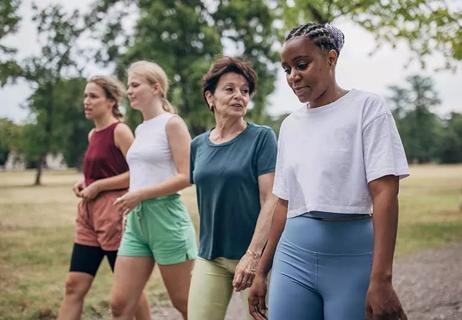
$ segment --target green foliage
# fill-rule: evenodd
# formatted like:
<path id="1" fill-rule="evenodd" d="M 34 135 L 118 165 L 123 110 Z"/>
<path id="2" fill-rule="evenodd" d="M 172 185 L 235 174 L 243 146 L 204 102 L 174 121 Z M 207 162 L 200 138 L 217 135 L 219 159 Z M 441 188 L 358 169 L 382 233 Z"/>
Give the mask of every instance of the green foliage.
<path id="1" fill-rule="evenodd" d="M 441 144 L 440 154 L 442 163 L 462 163 L 462 114 L 452 112 L 450 117 L 447 121 L 445 128 L 445 132 L 443 140 Z"/>
<path id="2" fill-rule="evenodd" d="M 431 111 L 431 108 L 439 104 L 440 101 L 436 92 L 431 78 L 414 75 L 407 78 L 409 86 L 405 88 L 394 86 L 388 88 L 393 92 L 389 100 L 392 106 L 397 125 L 401 135 L 409 162 L 422 163 L 439 160 L 439 152 L 443 129 L 443 123 L 440 118 Z"/>
<path id="3" fill-rule="evenodd" d="M 16 32 L 20 18 L 17 13 L 20 4 L 20 0 L 6 0 L 4 1 L 0 1 L 0 41 L 5 37 Z M 12 56 L 16 51 L 16 49 L 4 45 L 0 42 L 0 87 L 6 84 L 8 79 L 10 79 L 10 75 L 17 75 L 21 74 L 21 69 Z"/>
<path id="4" fill-rule="evenodd" d="M 259 77 L 257 94 L 253 100 L 253 109 L 249 115 L 251 120 L 259 122 L 266 118 L 265 110 L 267 97 L 274 89 L 274 82 L 276 74 L 274 63 L 278 58 L 272 47 L 277 38 L 272 28 L 275 17 L 265 1 L 261 0 L 251 2 L 242 0 L 209 2 L 197 0 L 189 1 L 138 1 L 134 2 L 120 1 L 97 1 L 93 7 L 92 16 L 95 10 L 105 15 L 106 26 L 99 36 L 105 51 L 97 55 L 103 63 L 115 62 L 117 75 L 121 78 L 125 78 L 128 65 L 136 60 L 145 59 L 155 61 L 165 69 L 171 82 L 170 99 L 187 123 L 193 135 L 201 133 L 212 125 L 213 121 L 212 115 L 206 106 L 201 94 L 201 79 L 217 56 L 222 54 L 224 45 L 238 47 L 237 54 L 249 60 L 255 68 Z M 133 33 L 129 34 L 124 30 L 122 17 L 128 10 L 120 4 L 132 5 L 138 16 Z M 140 115 L 129 110 L 127 115 L 128 121 L 132 126 L 140 121 Z"/>
<path id="5" fill-rule="evenodd" d="M 10 152 L 18 149 L 18 141 L 21 132 L 21 128 L 10 120 L 5 118 L 0 118 L 0 166 L 3 166 L 7 160 Z"/>
<path id="6" fill-rule="evenodd" d="M 294 0 L 290 2 L 279 0 L 280 5 L 284 7 L 284 20 L 288 30 L 300 23 L 311 21 L 321 23 L 331 22 L 341 18 L 349 20 L 362 27 L 374 35 L 379 44 L 388 43 L 395 47 L 400 41 L 405 41 L 424 67 L 425 59 L 434 53 L 440 53 L 445 59 L 446 63 L 443 67 L 448 68 L 452 67 L 455 61 L 462 61 L 462 12 L 450 9 L 445 0 L 415 0 L 411 1 L 395 0 L 361 0 L 355 1 L 333 0 L 326 1 L 318 0 Z"/>
<path id="7" fill-rule="evenodd" d="M 81 104 L 82 79 L 79 79 L 80 72 L 73 51 L 77 40 L 82 31 L 79 13 L 75 11 L 67 15 L 60 5 L 53 5 L 40 10 L 33 5 L 33 20 L 36 24 L 41 45 L 39 54 L 25 58 L 20 64 L 22 70 L 21 77 L 25 78 L 36 90 L 28 100 L 28 105 L 34 120 L 25 126 L 21 143 L 21 149 L 25 156 L 26 162 L 38 168 L 35 184 L 40 184 L 42 166 L 48 153 L 63 152 L 69 161 L 74 155 L 66 150 L 73 147 L 68 139 L 74 137 L 69 132 L 70 128 L 78 128 L 83 127 L 74 120 L 77 100 Z M 65 79 L 71 79 L 74 77 L 78 78 L 69 82 Z M 75 157 L 73 163 L 78 162 Z M 16 76 L 10 74 L 10 78 Z M 67 143 L 67 148 L 63 147 Z"/>

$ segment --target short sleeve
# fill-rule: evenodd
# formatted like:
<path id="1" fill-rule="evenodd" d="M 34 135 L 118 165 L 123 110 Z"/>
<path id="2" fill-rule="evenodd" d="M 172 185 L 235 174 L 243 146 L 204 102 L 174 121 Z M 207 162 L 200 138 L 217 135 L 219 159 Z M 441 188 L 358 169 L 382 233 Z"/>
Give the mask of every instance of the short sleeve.
<path id="1" fill-rule="evenodd" d="M 257 176 L 259 176 L 267 173 L 274 172 L 276 163 L 277 151 L 277 141 L 276 136 L 274 132 L 271 128 L 265 128 L 260 140 L 257 151 L 256 156 L 256 168 Z"/>
<path id="2" fill-rule="evenodd" d="M 276 162 L 275 177 L 273 187 L 273 194 L 282 199 L 287 200 L 289 195 L 287 189 L 286 182 L 285 180 L 287 175 L 284 173 L 285 169 L 285 151 L 284 144 L 285 146 L 284 135 L 284 129 L 282 125 L 281 127 L 278 142 L 277 157 Z"/>
<path id="3" fill-rule="evenodd" d="M 366 178 L 368 183 L 374 180 L 387 175 L 392 175 L 404 178 L 409 175 L 408 165 L 403 145 L 401 140 L 394 120 L 390 112 L 388 112 L 378 116 L 367 124 L 363 131 L 363 147 Z"/>

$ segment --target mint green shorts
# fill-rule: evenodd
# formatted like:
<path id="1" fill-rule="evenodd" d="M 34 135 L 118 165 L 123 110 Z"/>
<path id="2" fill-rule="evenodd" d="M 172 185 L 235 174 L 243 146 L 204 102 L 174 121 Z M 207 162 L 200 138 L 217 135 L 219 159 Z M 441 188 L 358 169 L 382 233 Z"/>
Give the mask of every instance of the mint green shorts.
<path id="1" fill-rule="evenodd" d="M 121 243 L 118 252 L 118 256 L 152 256 L 156 262 L 162 265 L 166 265 L 180 263 L 197 257 L 197 247 L 194 227 L 186 208 L 181 200 L 179 195 L 176 194 L 149 200 L 143 201 L 128 214 L 127 220 Z"/>

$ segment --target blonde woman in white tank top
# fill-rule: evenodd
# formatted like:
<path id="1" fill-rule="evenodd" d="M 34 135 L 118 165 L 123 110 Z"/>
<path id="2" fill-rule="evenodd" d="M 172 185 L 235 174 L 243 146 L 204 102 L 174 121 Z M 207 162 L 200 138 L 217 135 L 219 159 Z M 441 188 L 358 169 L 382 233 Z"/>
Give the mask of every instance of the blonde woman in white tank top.
<path id="1" fill-rule="evenodd" d="M 127 216 L 127 222 L 118 254 L 114 275 L 111 303 L 113 319 L 132 319 L 135 311 L 138 298 L 142 292 L 156 263 L 159 267 L 163 280 L 173 305 L 187 320 L 187 301 L 194 258 L 197 254 L 196 239 L 193 225 L 189 215 L 179 197 L 178 191 L 189 186 L 189 158 L 191 137 L 184 122 L 174 111 L 167 99 L 168 81 L 164 71 L 155 63 L 144 61 L 133 63 L 128 72 L 128 95 L 132 107 L 142 112 L 144 120 L 135 130 L 135 140 L 127 154 L 127 160 L 130 170 L 130 183 L 129 192 L 117 199 L 116 204 L 120 213 Z"/>

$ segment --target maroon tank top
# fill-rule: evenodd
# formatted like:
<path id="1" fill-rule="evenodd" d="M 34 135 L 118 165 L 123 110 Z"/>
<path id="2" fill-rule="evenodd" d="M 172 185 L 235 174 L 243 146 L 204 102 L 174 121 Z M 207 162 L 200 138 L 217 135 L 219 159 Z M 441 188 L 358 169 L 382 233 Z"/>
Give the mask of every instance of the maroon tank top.
<path id="1" fill-rule="evenodd" d="M 85 154 L 83 170 L 86 186 L 97 180 L 114 176 L 125 172 L 129 170 L 127 163 L 124 156 L 118 147 L 114 144 L 114 131 L 116 127 L 120 122 L 115 122 L 104 129 L 97 131 L 95 129 L 91 135 L 88 147 Z"/>

